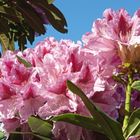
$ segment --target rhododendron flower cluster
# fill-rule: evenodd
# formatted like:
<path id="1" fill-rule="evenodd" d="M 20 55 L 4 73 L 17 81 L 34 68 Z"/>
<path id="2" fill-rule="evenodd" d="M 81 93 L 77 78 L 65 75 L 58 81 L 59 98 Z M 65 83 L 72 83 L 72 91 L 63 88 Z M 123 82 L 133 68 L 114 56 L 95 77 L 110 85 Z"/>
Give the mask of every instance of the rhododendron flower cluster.
<path id="1" fill-rule="evenodd" d="M 124 92 L 124 87 L 116 82 L 112 77 L 113 75 L 117 74 L 119 70 L 118 66 L 125 62 L 130 62 L 135 63 L 139 62 L 139 51 L 140 19 L 140 10 L 137 11 L 132 18 L 128 14 L 125 10 L 122 9 L 116 12 L 108 8 L 104 13 L 104 18 L 95 21 L 92 28 L 92 32 L 83 35 L 82 43 L 80 42 L 75 43 L 69 40 L 64 40 L 56 41 L 53 37 L 47 38 L 43 41 L 39 42 L 35 48 L 26 49 L 24 52 L 17 51 L 13 52 L 9 51 L 5 52 L 0 59 L 0 118 L 6 132 L 8 133 L 13 131 L 20 126 L 22 130 L 27 123 L 28 118 L 32 115 L 38 116 L 43 119 L 47 119 L 58 114 L 69 113 L 69 112 L 81 114 L 89 116 L 90 114 L 78 96 L 69 91 L 66 85 L 66 81 L 70 80 L 82 89 L 88 98 L 95 103 L 95 105 L 114 119 L 118 119 L 120 114 L 120 109 L 124 102 L 125 93 Z M 54 124 L 53 133 L 56 140 L 79 140 L 84 139 L 89 140 L 98 139 L 95 134 L 94 136 L 90 134 L 83 128 L 62 122 L 58 122 Z M 27 67 L 17 59 L 17 55 L 24 59 L 32 65 L 31 67 Z M 137 94 L 133 98 L 133 103 L 138 102 Z"/>
<path id="2" fill-rule="evenodd" d="M 103 38 L 109 40 L 107 41 L 111 40 L 117 44 L 119 53 L 122 61 L 125 62 L 135 62 L 139 61 L 139 54 L 140 32 L 140 28 L 139 24 L 140 20 L 140 10 L 136 11 L 133 17 L 131 19 L 131 17 L 127 12 L 126 10 L 122 9 L 121 9 L 118 11 L 114 11 L 111 9 L 106 9 L 103 14 L 104 18 L 103 19 L 99 19 L 94 22 L 92 29 L 92 35 L 95 37 L 91 38 L 98 37 Z"/>
<path id="3" fill-rule="evenodd" d="M 135 65 L 139 64 L 139 57 L 140 51 L 139 53 L 140 47 L 139 48 L 140 38 L 140 10 L 136 11 L 132 19 L 125 9 L 121 9 L 118 11 L 114 11 L 111 9 L 106 9 L 103 14 L 103 19 L 98 19 L 93 23 L 92 32 L 87 33 L 83 36 L 83 40 L 85 48 L 90 49 L 91 52 L 93 52 L 95 57 L 101 57 L 100 61 L 104 61 L 105 65 L 105 67 L 102 66 L 102 69 L 114 69 L 112 70 L 114 71 L 110 72 L 110 77 L 112 77 L 113 73 L 114 75 L 118 73 L 119 69 L 119 65 L 120 65 L 124 63 L 131 63 Z M 125 95 L 125 91 L 123 87 L 118 85 L 117 87 L 116 85 L 116 90 L 117 96 L 115 95 L 117 99 L 120 103 L 119 105 L 124 102 Z M 137 93 L 132 95 L 133 97 L 132 99 L 134 107 L 139 107 L 138 103 L 139 101 L 139 93 L 138 95 Z M 135 79 L 139 79 L 140 75 L 136 73 L 133 78 Z"/>
<path id="4" fill-rule="evenodd" d="M 59 42 L 54 39 L 55 38 L 50 37 L 39 43 L 37 45 L 34 49 L 26 49 L 23 53 L 19 52 L 15 52 L 7 51 L 2 57 L 0 61 L 1 69 L 0 90 L 0 104 L 1 120 L 4 124 L 4 128 L 9 132 L 26 123 L 29 116 L 33 115 L 37 115 L 43 119 L 46 119 L 54 115 L 70 112 L 82 114 L 89 115 L 81 100 L 75 95 L 68 90 L 66 86 L 66 80 L 71 80 L 81 88 L 85 92 L 87 96 L 95 102 L 100 108 L 111 116 L 117 118 L 118 116 L 116 108 L 117 102 L 113 96 L 113 91 L 115 83 L 109 84 L 109 81 L 112 81 L 109 76 L 111 69 L 101 69 L 104 63 L 98 60 L 91 52 L 86 49 L 83 49 L 80 44 L 76 44 L 69 40 L 62 40 Z M 65 139 L 72 139 L 73 135 L 68 133 L 69 129 L 71 129 L 73 133 L 78 127 L 59 123 L 54 127 L 54 133 L 56 137 L 60 138 L 61 133 L 59 132 L 63 131 L 67 134 Z M 32 64 L 32 67 L 25 67 L 24 64 L 20 63 L 16 56 L 18 55 L 23 58 Z M 83 138 L 82 129 L 78 128 L 79 135 L 77 135 L 77 139 Z"/>

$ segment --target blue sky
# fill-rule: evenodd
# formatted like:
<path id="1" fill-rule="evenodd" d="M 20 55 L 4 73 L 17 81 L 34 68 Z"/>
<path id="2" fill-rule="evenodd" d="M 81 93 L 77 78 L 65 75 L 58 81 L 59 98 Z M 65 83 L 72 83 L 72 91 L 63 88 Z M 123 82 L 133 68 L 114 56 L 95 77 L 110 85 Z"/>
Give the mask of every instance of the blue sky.
<path id="1" fill-rule="evenodd" d="M 82 35 L 91 30 L 92 24 L 97 18 L 102 18 L 102 14 L 105 9 L 107 8 L 111 8 L 115 10 L 117 10 L 121 8 L 125 8 L 130 14 L 131 16 L 139 7 L 140 9 L 140 1 L 136 0 L 55 0 L 54 4 L 61 10 L 65 17 L 67 21 L 68 25 L 68 33 L 66 34 L 62 34 L 60 33 L 50 26 L 47 26 L 47 32 L 44 36 L 38 37 L 35 40 L 32 46 L 33 48 L 37 42 L 44 39 L 46 37 L 50 36 L 54 36 L 57 40 L 64 39 L 70 39 L 74 41 L 81 40 Z M 29 44 L 28 47 L 30 46 Z"/>

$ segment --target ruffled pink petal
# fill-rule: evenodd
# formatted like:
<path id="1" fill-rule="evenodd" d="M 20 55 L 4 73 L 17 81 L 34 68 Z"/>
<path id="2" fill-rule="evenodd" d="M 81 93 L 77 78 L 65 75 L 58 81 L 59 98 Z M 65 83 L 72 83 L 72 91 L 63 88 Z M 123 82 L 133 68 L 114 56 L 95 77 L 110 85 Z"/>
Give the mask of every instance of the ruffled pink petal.
<path id="1" fill-rule="evenodd" d="M 4 100 L 1 100 L 0 103 L 0 118 L 12 118 L 16 116 L 17 114 L 18 116 L 18 112 L 22 105 L 23 105 L 23 101 L 20 95 L 13 95 L 15 96 L 10 96 L 12 97 Z"/>
<path id="2" fill-rule="evenodd" d="M 62 122 L 59 122 L 55 123 L 53 130 L 53 134 L 55 135 L 55 139 L 58 140 L 80 140 L 83 136 L 82 128 L 74 125 Z"/>
<path id="3" fill-rule="evenodd" d="M 70 112 L 75 112 L 77 107 L 77 104 L 71 101 L 66 96 L 62 95 L 53 95 L 52 93 L 52 97 L 54 98 L 48 100 L 46 104 L 43 106 L 39 108 L 38 115 L 42 118 L 47 118 L 51 116 Z"/>
<path id="4" fill-rule="evenodd" d="M 2 120 L 2 122 L 4 126 L 3 127 L 7 132 L 11 132 L 15 131 L 19 126 L 20 128 L 20 120 L 17 118 L 9 118 L 11 119 L 6 119 Z"/>

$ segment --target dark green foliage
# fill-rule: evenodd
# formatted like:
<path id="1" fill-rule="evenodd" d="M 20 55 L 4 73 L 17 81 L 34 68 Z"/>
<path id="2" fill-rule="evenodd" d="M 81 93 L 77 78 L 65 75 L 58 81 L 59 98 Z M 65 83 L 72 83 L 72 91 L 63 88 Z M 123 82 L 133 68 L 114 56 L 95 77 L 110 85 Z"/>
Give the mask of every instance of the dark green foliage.
<path id="1" fill-rule="evenodd" d="M 124 135 L 126 138 L 127 139 L 131 136 L 140 136 L 140 109 L 138 109 L 133 112 L 132 113 L 129 119 L 128 125 L 125 131 L 124 130 Z"/>
<path id="2" fill-rule="evenodd" d="M 8 49 L 13 50 L 13 46 L 11 46 L 12 42 L 18 41 L 19 46 L 21 50 L 26 49 L 25 45 L 28 41 L 32 44 L 35 38 L 35 34 L 41 35 L 46 33 L 46 29 L 45 25 L 47 24 L 51 24 L 55 29 L 62 33 L 66 33 L 67 31 L 66 27 L 67 25 L 66 21 L 62 13 L 52 4 L 53 0 L 5 0 L 0 0 L 0 36 L 4 34 L 5 35 L 6 35 L 8 41 L 8 45 L 6 46 L 6 50 Z M 2 46 L 3 48 L 3 44 L 1 40 L 0 39 Z M 5 49 L 2 50 L 5 51 Z"/>

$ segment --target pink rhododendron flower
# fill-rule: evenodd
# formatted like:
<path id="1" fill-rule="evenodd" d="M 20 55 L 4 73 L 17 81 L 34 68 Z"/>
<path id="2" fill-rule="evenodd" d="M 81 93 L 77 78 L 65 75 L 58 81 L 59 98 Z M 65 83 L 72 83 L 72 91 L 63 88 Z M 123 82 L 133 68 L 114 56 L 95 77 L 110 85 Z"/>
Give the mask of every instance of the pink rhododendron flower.
<path id="1" fill-rule="evenodd" d="M 98 37 L 104 38 L 115 41 L 118 45 L 119 54 L 123 62 L 130 62 L 134 63 L 138 61 L 139 61 L 139 56 L 140 48 L 138 44 L 140 43 L 140 36 L 139 38 L 140 33 L 140 29 L 139 25 L 140 21 L 140 10 L 136 11 L 136 12 L 132 18 L 131 17 L 127 12 L 126 10 L 122 9 L 121 9 L 118 11 L 113 11 L 112 9 L 108 9 L 106 10 L 105 10 L 103 15 L 103 19 L 99 19 L 94 22 L 92 30 L 93 32 L 93 36 L 95 37 L 100 36 Z"/>
<path id="2" fill-rule="evenodd" d="M 116 84 L 112 78 L 112 75 L 116 73 L 118 65 L 122 63 L 118 54 L 117 47 L 116 43 L 114 41 L 99 37 L 95 37 L 91 35 L 92 33 L 91 34 L 87 34 L 83 36 L 83 40 L 85 44 L 84 49 L 90 53 L 96 58 L 97 64 L 96 71 L 96 75 L 94 76 L 95 80 L 94 85 L 94 90 L 95 98 L 99 93 L 99 97 L 106 96 L 107 93 L 110 101 L 111 97 L 113 101 Z M 114 117 L 118 118 L 117 112 L 112 112 L 112 116 L 115 115 Z M 115 102 L 114 103 L 117 107 L 117 102 Z M 109 114 L 111 115 L 111 109 Z M 108 110 L 107 108 L 103 110 Z M 106 102 L 108 102 L 107 99 Z M 104 108 L 106 106 L 105 104 Z M 96 102 L 95 100 L 94 102 Z"/>
<path id="3" fill-rule="evenodd" d="M 106 64 L 104 60 L 104 53 L 101 58 L 95 56 L 92 51 L 82 48 L 81 45 L 75 43 L 69 40 L 62 40 L 59 42 L 52 37 L 46 39 L 38 44 L 34 49 L 26 49 L 23 53 L 19 52 L 15 52 L 13 53 L 9 51 L 4 54 L 0 60 L 1 68 L 1 78 L 3 87 L 1 92 L 0 111 L 2 120 L 6 119 L 11 120 L 16 117 L 20 120 L 21 125 L 27 122 L 28 117 L 32 115 L 39 115 L 42 119 L 46 119 L 54 115 L 71 112 L 80 114 L 89 115 L 89 113 L 83 104 L 80 98 L 68 90 L 66 83 L 67 80 L 70 80 L 80 87 L 90 99 L 94 101 L 100 108 L 111 116 L 117 118 L 117 112 L 116 107 L 117 103 L 111 91 L 114 87 L 114 83 L 110 87 L 106 81 L 107 78 L 110 81 L 108 73 L 112 72 L 112 66 L 111 69 L 107 69 L 104 64 Z M 88 137 L 83 134 L 82 128 L 74 126 L 73 125 L 71 129 L 71 125 L 65 124 L 60 125 L 57 122 L 54 127 L 53 132 L 60 138 L 59 131 L 65 131 L 64 135 L 68 138 L 72 139 L 74 130 L 79 129 L 79 133 L 77 136 L 77 140 L 83 137 Z M 16 54 L 32 64 L 32 67 L 26 67 L 17 59 Z M 12 130 L 13 128 L 10 124 L 7 128 Z M 4 80 L 8 81 L 5 85 Z M 69 127 L 72 131 L 70 134 Z M 111 62 L 107 59 L 107 63 Z M 103 92 L 107 90 L 110 92 Z M 104 69 L 101 67 L 104 66 Z"/>
<path id="4" fill-rule="evenodd" d="M 102 19 L 98 19 L 93 23 L 92 32 L 84 35 L 83 38 L 84 45 L 86 50 L 93 53 L 93 55 L 97 58 L 100 63 L 102 63 L 100 72 L 98 73 L 102 73 L 100 77 L 105 84 L 109 83 L 108 86 L 109 87 L 113 86 L 116 87 L 116 91 L 115 91 L 117 95 L 113 95 L 118 101 L 119 104 L 120 101 L 120 105 L 118 104 L 118 107 L 123 104 L 125 96 L 124 90 L 123 89 L 121 94 L 120 92 L 116 92 L 118 88 L 118 86 L 114 84 L 116 83 L 109 81 L 112 79 L 112 75 L 118 73 L 118 66 L 125 62 L 129 63 L 136 64 L 139 62 L 139 52 L 140 46 L 139 48 L 140 30 L 140 18 L 139 13 L 140 10 L 136 11 L 136 12 L 132 18 L 126 11 L 127 10 L 121 9 L 118 11 L 114 11 L 110 9 L 106 9 L 104 13 Z M 136 94 L 134 94 L 132 98 L 132 103 L 136 108 L 140 99 L 136 98 Z M 99 83 L 98 84 L 99 79 L 96 83 L 95 81 L 97 87 L 101 87 L 102 91 L 105 86 L 103 86 L 104 84 L 101 86 L 101 82 Z M 114 90 L 111 90 L 112 94 L 114 93 Z M 102 72 L 103 69 L 103 74 Z"/>
<path id="5" fill-rule="evenodd" d="M 140 10 L 136 11 L 136 12 L 132 18 L 131 17 L 127 12 L 126 10 L 122 9 L 115 11 L 111 9 L 106 9 L 103 14 L 103 19 L 98 19 L 93 23 L 92 32 L 93 32 L 95 36 L 99 36 L 104 38 L 113 40 L 118 41 L 125 44 L 130 44 L 134 38 L 139 36 L 140 34 L 140 29 L 139 24 L 140 18 L 139 13 L 140 15 Z"/>

